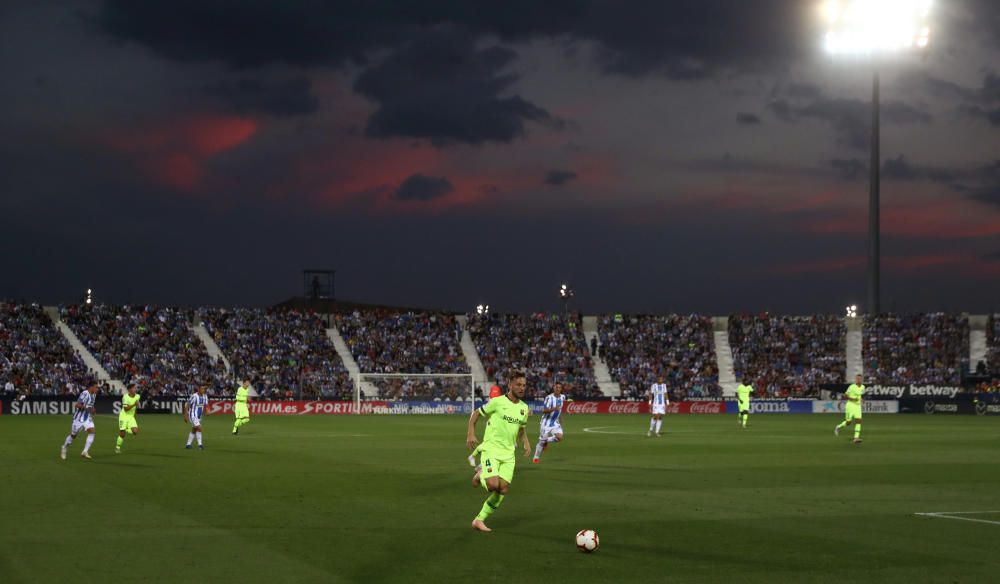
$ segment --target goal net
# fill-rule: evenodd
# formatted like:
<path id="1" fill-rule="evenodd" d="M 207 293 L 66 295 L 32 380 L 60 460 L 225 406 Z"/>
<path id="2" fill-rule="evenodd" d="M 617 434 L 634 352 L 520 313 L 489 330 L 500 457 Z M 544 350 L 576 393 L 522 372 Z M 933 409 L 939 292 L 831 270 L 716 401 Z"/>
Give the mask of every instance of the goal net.
<path id="1" fill-rule="evenodd" d="M 419 374 L 395 373 L 360 373 L 355 384 L 356 401 L 366 400 L 419 403 L 435 409 L 441 407 L 446 412 L 449 405 L 469 413 L 475 406 L 475 385 L 473 375 L 468 373 Z"/>

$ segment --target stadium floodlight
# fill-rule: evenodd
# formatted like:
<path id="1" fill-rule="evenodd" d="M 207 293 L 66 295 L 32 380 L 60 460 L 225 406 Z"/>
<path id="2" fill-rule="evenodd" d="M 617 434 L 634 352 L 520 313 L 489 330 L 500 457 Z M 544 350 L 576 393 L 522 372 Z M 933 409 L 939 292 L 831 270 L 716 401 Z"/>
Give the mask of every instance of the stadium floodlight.
<path id="1" fill-rule="evenodd" d="M 872 55 L 882 53 L 888 53 L 927 48 L 930 40 L 930 21 L 932 0 L 826 0 L 821 6 L 826 27 L 823 41 L 825 50 L 832 54 Z"/>
<path id="2" fill-rule="evenodd" d="M 92 289 L 88 288 L 86 291 L 85 302 L 85 304 L 89 305 L 92 304 Z"/>
<path id="3" fill-rule="evenodd" d="M 880 236 L 879 203 L 880 194 L 879 75 L 874 62 L 878 57 L 909 52 L 921 52 L 929 47 L 933 0 L 824 0 L 820 6 L 825 26 L 823 44 L 827 53 L 838 56 L 857 56 L 869 58 L 873 63 L 872 106 L 872 127 L 870 169 L 868 274 L 868 300 L 867 311 L 872 314 L 880 313 Z"/>
<path id="4" fill-rule="evenodd" d="M 484 316 L 489 314 L 489 304 L 480 304 L 476 306 L 476 311 L 477 315 Z"/>
<path id="5" fill-rule="evenodd" d="M 855 305 L 851 305 L 846 307 L 846 314 L 847 318 L 856 318 L 857 316 L 857 306 Z"/>
<path id="6" fill-rule="evenodd" d="M 568 304 L 571 299 L 575 296 L 575 291 L 566 284 L 562 284 L 559 290 L 559 298 L 563 301 L 564 307 L 564 313 L 568 313 Z"/>

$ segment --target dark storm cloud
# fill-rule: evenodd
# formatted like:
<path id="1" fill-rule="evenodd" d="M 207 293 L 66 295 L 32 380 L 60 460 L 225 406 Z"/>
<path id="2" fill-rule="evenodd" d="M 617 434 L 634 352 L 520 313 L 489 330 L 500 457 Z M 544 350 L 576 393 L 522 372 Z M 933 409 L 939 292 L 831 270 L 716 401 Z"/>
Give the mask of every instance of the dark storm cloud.
<path id="1" fill-rule="evenodd" d="M 553 186 L 561 186 L 577 178 L 577 173 L 571 171 L 561 170 L 551 170 L 545 175 L 544 183 Z"/>
<path id="2" fill-rule="evenodd" d="M 904 75 L 900 80 L 900 86 L 907 90 L 914 89 L 921 90 L 936 98 L 959 101 L 955 108 L 959 113 L 975 118 L 984 120 L 995 126 L 1000 125 L 1000 75 L 991 72 L 984 75 L 981 87 L 969 87 L 924 73 Z"/>
<path id="3" fill-rule="evenodd" d="M 453 192 L 454 188 L 451 182 L 446 177 L 430 177 L 419 174 L 414 174 L 407 178 L 399 187 L 394 194 L 397 199 L 407 201 L 418 201 L 425 202 L 443 197 Z"/>
<path id="4" fill-rule="evenodd" d="M 143 45 L 162 57 L 183 62 L 218 61 L 242 68 L 258 67 L 274 63 L 297 65 L 340 65 L 349 59 L 363 59 L 365 52 L 386 42 L 400 32 L 395 10 L 383 2 L 342 2 L 263 0 L 248 2 L 241 0 L 155 0 L 136 2 L 129 0 L 107 0 L 98 18 L 103 29 L 115 38 Z"/>
<path id="5" fill-rule="evenodd" d="M 913 164 L 906 160 L 901 153 L 897 158 L 889 158 L 884 161 L 881 170 L 881 176 L 887 179 L 908 181 L 921 180 L 927 180 L 932 182 L 951 183 L 959 178 L 960 173 L 949 169 L 928 167 Z"/>
<path id="6" fill-rule="evenodd" d="M 977 169 L 974 174 L 978 181 L 976 186 L 964 188 L 972 199 L 984 203 L 995 206 L 1000 207 L 1000 159 Z"/>
<path id="7" fill-rule="evenodd" d="M 856 158 L 848 159 L 833 159 L 829 161 L 830 165 L 837 173 L 842 178 L 848 180 L 855 180 L 867 176 L 869 169 L 868 164 L 863 160 Z"/>
<path id="8" fill-rule="evenodd" d="M 377 0 L 364 2 L 259 0 L 251 3 L 235 0 L 145 0 L 107 0 L 99 19 L 102 28 L 116 38 L 145 45 L 160 56 L 181 61 L 218 61 L 241 67 L 257 67 L 273 63 L 338 66 L 350 59 L 362 63 L 373 48 L 399 48 L 416 30 L 441 25 L 454 25 L 481 35 L 496 35 L 506 41 L 556 37 L 597 43 L 596 58 L 605 71 L 629 75 L 661 74 L 674 79 L 697 79 L 735 68 L 756 70 L 807 52 L 809 45 L 809 3 L 793 0 L 740 1 L 712 0 L 684 3 L 655 0 L 560 0 L 556 1 L 514 0 L 507 2 L 456 0 L 405 3 Z"/>
<path id="9" fill-rule="evenodd" d="M 367 121 L 366 134 L 375 137 L 407 137 L 429 139 L 435 146 L 456 142 L 478 144 L 489 141 L 508 142 L 524 134 L 529 121 L 558 127 L 560 122 L 545 110 L 516 95 L 504 95 L 519 76 L 505 71 L 516 58 L 516 52 L 503 47 L 495 46 L 479 49 L 473 35 L 451 30 L 439 30 L 426 34 L 393 52 L 381 62 L 365 70 L 356 80 L 355 90 L 380 105 Z"/>
<path id="10" fill-rule="evenodd" d="M 746 125 L 756 125 L 761 123 L 761 118 L 757 115 L 752 113 L 744 112 L 738 112 L 736 118 L 738 123 Z"/>
<path id="11" fill-rule="evenodd" d="M 263 114 L 281 116 L 290 116 L 311 114 L 319 109 L 319 100 L 312 92 L 311 83 L 307 78 L 299 77 L 274 83 L 248 78 L 242 78 L 235 81 L 210 86 L 205 89 L 207 94 L 222 101 L 224 108 L 240 114 Z"/>
<path id="12" fill-rule="evenodd" d="M 777 98 L 768 103 L 767 107 L 770 112 L 783 121 L 791 123 L 801 119 L 813 119 L 827 123 L 836 133 L 838 142 L 854 149 L 867 149 L 870 143 L 871 121 L 871 103 L 862 100 L 850 98 L 832 98 L 819 94 L 814 97 L 804 100 Z M 932 116 L 916 107 L 900 101 L 882 102 L 880 113 L 883 123 L 898 124 L 927 123 L 931 121 Z"/>

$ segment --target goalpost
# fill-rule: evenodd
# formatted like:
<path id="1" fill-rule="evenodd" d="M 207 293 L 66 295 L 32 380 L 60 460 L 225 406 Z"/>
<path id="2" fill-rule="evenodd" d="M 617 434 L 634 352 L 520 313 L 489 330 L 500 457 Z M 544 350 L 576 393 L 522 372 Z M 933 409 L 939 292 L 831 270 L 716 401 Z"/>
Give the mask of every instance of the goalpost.
<path id="1" fill-rule="evenodd" d="M 356 378 L 354 392 L 356 411 L 361 413 L 361 400 L 406 401 L 416 401 L 431 402 L 435 401 L 467 403 L 470 411 L 475 408 L 475 385 L 473 373 L 447 373 L 427 374 L 405 373 L 359 373 Z"/>

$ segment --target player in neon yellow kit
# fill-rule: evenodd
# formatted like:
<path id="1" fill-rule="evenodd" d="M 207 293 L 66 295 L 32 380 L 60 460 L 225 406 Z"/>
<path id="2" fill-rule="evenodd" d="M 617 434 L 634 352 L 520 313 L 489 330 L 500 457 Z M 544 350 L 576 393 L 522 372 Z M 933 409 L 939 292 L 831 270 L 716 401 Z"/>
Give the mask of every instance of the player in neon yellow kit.
<path id="1" fill-rule="evenodd" d="M 136 386 L 133 382 L 128 388 L 128 392 L 122 398 L 122 408 L 119 414 L 119 433 L 117 438 L 115 452 L 120 454 L 123 446 L 125 437 L 129 433 L 135 436 L 138 432 L 138 428 L 136 418 L 136 414 L 140 400 Z"/>
<path id="2" fill-rule="evenodd" d="M 467 448 L 475 450 L 478 443 L 475 433 L 475 424 L 482 415 L 488 417 L 480 455 L 481 464 L 473 478 L 473 484 L 479 484 L 490 493 L 481 510 L 472 522 L 472 528 L 485 532 L 492 530 L 483 523 L 500 505 L 508 492 L 515 468 L 515 449 L 518 441 L 522 442 L 525 456 L 531 456 L 531 447 L 525 431 L 530 411 L 523 398 L 526 387 L 526 378 L 523 371 L 513 371 L 508 374 L 508 393 L 492 400 L 471 414 L 467 430 Z"/>
<path id="3" fill-rule="evenodd" d="M 862 376 L 860 374 L 856 376 L 855 383 L 849 386 L 843 397 L 847 400 L 845 407 L 845 420 L 835 427 L 834 433 L 838 436 L 840 430 L 850 424 L 854 424 L 854 434 L 853 443 L 862 443 L 861 437 L 860 439 L 862 418 L 862 397 L 865 389 Z"/>
<path id="4" fill-rule="evenodd" d="M 249 401 L 249 386 L 250 384 L 248 379 L 244 379 L 241 383 L 237 390 L 235 402 L 234 406 L 235 420 L 232 432 L 236 436 L 239 432 L 239 428 L 250 422 Z"/>
<path id="5" fill-rule="evenodd" d="M 740 424 L 743 428 L 747 427 L 748 416 L 750 411 L 750 394 L 754 391 L 752 386 L 750 377 L 747 375 L 742 376 L 742 383 L 737 387 L 738 407 L 738 419 Z"/>

